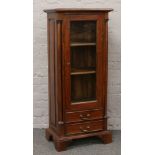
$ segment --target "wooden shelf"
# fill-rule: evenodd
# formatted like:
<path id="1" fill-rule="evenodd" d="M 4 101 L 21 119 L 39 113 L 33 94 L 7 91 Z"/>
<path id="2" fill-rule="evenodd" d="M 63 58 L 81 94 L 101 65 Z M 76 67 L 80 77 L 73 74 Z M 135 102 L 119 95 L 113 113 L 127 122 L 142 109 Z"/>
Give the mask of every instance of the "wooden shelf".
<path id="1" fill-rule="evenodd" d="M 71 47 L 80 46 L 95 46 L 97 44 L 93 42 L 94 43 L 80 43 L 76 42 L 78 43 L 71 43 L 70 45 Z"/>
<path id="2" fill-rule="evenodd" d="M 92 98 L 88 99 L 74 100 L 70 103 L 73 104 L 81 104 L 88 103 L 97 102 L 97 100 L 93 98 L 91 99 Z"/>
<path id="3" fill-rule="evenodd" d="M 71 75 L 76 75 L 89 74 L 93 74 L 97 72 L 93 69 L 75 69 L 75 68 L 71 70 Z"/>

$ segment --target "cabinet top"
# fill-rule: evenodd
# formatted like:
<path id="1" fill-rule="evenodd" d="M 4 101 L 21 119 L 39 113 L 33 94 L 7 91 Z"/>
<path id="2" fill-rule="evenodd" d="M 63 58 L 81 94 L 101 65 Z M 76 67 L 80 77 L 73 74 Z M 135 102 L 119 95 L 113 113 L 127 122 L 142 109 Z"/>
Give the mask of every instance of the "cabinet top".
<path id="1" fill-rule="evenodd" d="M 73 13 L 78 12 L 109 12 L 114 10 L 111 8 L 57 8 L 55 9 L 45 9 L 44 12 L 49 13 L 65 13 L 69 12 L 70 13 L 75 12 Z"/>

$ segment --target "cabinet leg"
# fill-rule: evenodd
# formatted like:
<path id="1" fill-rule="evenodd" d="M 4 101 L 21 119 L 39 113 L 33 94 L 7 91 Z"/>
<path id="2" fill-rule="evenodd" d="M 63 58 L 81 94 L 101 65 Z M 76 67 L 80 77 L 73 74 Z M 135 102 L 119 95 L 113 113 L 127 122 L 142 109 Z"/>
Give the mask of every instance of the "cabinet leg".
<path id="1" fill-rule="evenodd" d="M 52 135 L 49 131 L 49 129 L 46 129 L 45 132 L 45 136 L 48 141 L 52 141 L 53 140 L 53 136 Z"/>
<path id="2" fill-rule="evenodd" d="M 108 132 L 102 135 L 97 136 L 102 140 L 102 142 L 105 144 L 112 143 L 112 134 L 109 130 Z"/>
<path id="3" fill-rule="evenodd" d="M 65 141 L 55 140 L 54 138 L 54 142 L 55 148 L 58 152 L 63 151 L 65 151 L 66 150 L 68 145 L 69 145 L 69 141 Z"/>

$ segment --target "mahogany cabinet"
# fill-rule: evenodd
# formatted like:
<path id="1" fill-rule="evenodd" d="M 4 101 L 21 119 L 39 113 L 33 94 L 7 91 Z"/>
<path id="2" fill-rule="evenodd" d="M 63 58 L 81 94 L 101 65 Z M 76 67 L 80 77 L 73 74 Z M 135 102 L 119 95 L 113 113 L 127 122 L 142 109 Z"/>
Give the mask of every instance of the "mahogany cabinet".
<path id="1" fill-rule="evenodd" d="M 54 9 L 50 10 L 43 10 L 47 13 L 48 45 L 48 69 L 49 101 L 49 127 L 46 131 L 46 138 L 49 140 L 53 140 L 57 151 L 64 151 L 71 140 L 76 139 L 94 136 L 98 136 L 104 143 L 108 143 L 112 142 L 112 136 L 111 132 L 107 130 L 107 118 L 106 114 L 107 100 L 107 88 L 108 42 L 108 13 L 113 9 Z"/>

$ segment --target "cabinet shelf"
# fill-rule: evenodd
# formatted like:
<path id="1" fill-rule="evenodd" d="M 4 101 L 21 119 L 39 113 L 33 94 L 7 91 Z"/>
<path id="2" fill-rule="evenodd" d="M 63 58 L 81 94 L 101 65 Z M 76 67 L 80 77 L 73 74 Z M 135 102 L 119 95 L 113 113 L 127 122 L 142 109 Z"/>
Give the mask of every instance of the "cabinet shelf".
<path id="1" fill-rule="evenodd" d="M 71 70 L 71 75 L 76 75 L 89 74 L 95 74 L 97 72 L 93 69 L 75 69 L 75 68 Z"/>
<path id="2" fill-rule="evenodd" d="M 95 42 L 91 42 L 85 43 L 75 42 L 77 43 L 71 43 L 70 45 L 71 47 L 80 46 L 95 46 L 97 44 Z"/>
<path id="3" fill-rule="evenodd" d="M 91 99 L 92 98 L 88 99 L 83 99 L 76 101 L 78 100 L 74 100 L 73 99 L 72 104 L 79 104 L 90 103 L 97 102 L 97 100 L 93 98 Z"/>

